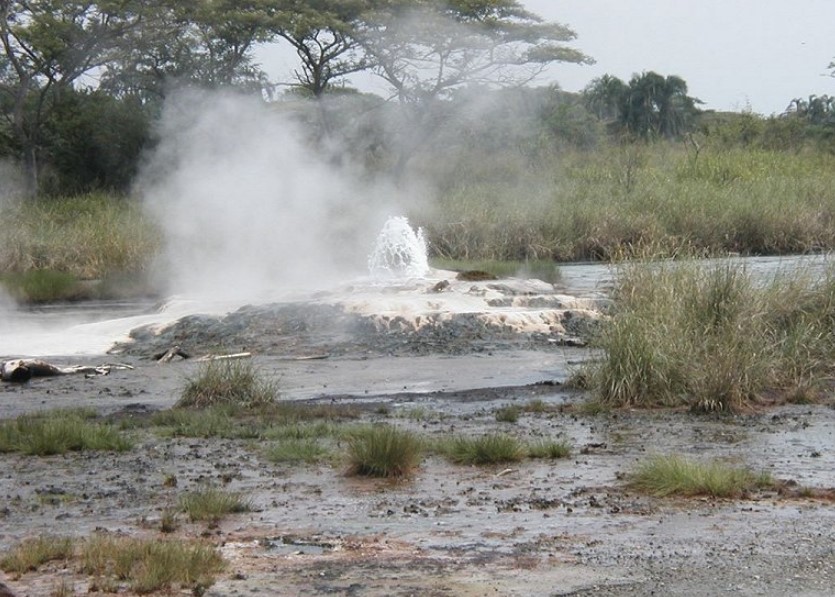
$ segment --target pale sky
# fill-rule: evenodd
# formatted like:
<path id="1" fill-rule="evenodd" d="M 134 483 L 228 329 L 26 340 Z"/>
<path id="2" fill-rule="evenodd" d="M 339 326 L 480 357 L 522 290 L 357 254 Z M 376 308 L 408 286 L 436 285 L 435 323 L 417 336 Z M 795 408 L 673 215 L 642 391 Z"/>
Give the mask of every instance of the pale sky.
<path id="1" fill-rule="evenodd" d="M 579 91 L 592 79 L 603 74 L 615 75 L 626 81 L 635 73 L 653 70 L 663 75 L 678 75 L 688 83 L 689 94 L 705 102 L 704 108 L 737 111 L 748 109 L 764 115 L 782 112 L 793 98 L 827 94 L 835 96 L 835 78 L 828 76 L 827 65 L 835 59 L 835 0 L 519 0 L 530 10 L 549 20 L 566 24 L 579 35 L 573 46 L 597 60 L 594 66 L 555 65 L 549 69 L 547 80 L 554 80 L 566 91 Z"/>
<path id="2" fill-rule="evenodd" d="M 548 20 L 563 23 L 575 31 L 579 37 L 571 45 L 595 59 L 597 64 L 589 66 L 553 64 L 538 82 L 545 84 L 556 82 L 566 91 L 580 91 L 595 77 L 610 73 L 628 82 L 633 74 L 647 71 L 680 76 L 687 82 L 690 95 L 702 100 L 704 109 L 735 111 L 749 110 L 766 116 L 783 112 L 792 99 L 811 95 L 835 95 L 835 78 L 828 76 L 827 65 L 835 59 L 835 0 L 519 0 L 526 8 Z M 256 56 L 274 80 L 291 80 L 296 58 L 287 49 L 275 45 L 260 49 Z M 362 75 L 352 81 L 362 89 L 374 90 L 379 86 Z"/>

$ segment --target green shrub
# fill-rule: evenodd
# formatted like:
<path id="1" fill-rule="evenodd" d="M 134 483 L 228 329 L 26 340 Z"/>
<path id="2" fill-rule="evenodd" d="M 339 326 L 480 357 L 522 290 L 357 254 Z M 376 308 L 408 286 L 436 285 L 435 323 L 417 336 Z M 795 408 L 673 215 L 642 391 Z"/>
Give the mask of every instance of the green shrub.
<path id="1" fill-rule="evenodd" d="M 518 422 L 521 411 L 521 408 L 515 405 L 507 405 L 496 410 L 495 416 L 496 422 L 501 422 L 514 423 Z"/>
<path id="2" fill-rule="evenodd" d="M 15 300 L 22 303 L 35 303 L 68 300 L 72 300 L 83 296 L 78 279 L 73 274 L 47 269 L 36 269 L 25 272 L 8 274 L 0 277 L 0 283 Z"/>
<path id="3" fill-rule="evenodd" d="M 330 455 L 330 451 L 325 448 L 316 438 L 287 438 L 270 444 L 265 451 L 265 455 L 268 460 L 275 463 L 304 463 L 311 464 L 327 459 Z"/>

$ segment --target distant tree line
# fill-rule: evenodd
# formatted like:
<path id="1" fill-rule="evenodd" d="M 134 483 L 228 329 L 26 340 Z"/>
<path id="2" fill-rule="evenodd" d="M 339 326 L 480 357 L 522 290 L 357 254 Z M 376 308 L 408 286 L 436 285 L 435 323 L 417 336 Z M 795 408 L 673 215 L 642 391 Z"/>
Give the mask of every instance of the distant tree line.
<path id="1" fill-rule="evenodd" d="M 166 97 L 182 87 L 221 88 L 306 105 L 294 113 L 308 125 L 313 142 L 327 138 L 321 147 L 350 147 L 363 162 L 400 178 L 417 156 L 434 146 L 459 147 L 463 138 L 487 147 L 510 145 L 527 154 L 560 146 L 593 147 L 607 131 L 642 140 L 677 138 L 697 125 L 698 101 L 687 95 L 687 84 L 678 77 L 644 73 L 625 83 L 614 77 L 601 77 L 580 95 L 564 93 L 557 88 L 534 89 L 523 87 L 552 63 L 591 63 L 592 59 L 571 46 L 576 34 L 564 25 L 544 21 L 513 0 L 121 0 L 0 0 L 0 158 L 20 165 L 27 193 L 68 194 L 98 189 L 126 191 L 137 173 L 142 153 L 154 145 L 154 125 Z M 297 57 L 292 81 L 271 82 L 253 57 L 258 46 L 280 42 L 290 45 Z M 350 76 L 365 70 L 385 83 L 387 97 L 359 93 L 347 84 Z M 804 114 L 818 113 L 808 102 Z"/>

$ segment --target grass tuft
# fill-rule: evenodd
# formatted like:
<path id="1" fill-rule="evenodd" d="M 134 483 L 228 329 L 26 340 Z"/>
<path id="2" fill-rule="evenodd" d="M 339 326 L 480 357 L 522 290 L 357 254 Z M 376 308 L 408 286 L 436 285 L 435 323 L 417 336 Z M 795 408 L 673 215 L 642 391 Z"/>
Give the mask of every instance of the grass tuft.
<path id="1" fill-rule="evenodd" d="M 186 514 L 192 522 L 205 521 L 215 525 L 225 516 L 229 514 L 247 512 L 251 510 L 251 502 L 239 493 L 226 491 L 215 488 L 205 488 L 186 493 L 180 496 L 179 503 L 180 510 Z"/>
<path id="2" fill-rule="evenodd" d="M 421 462 L 423 451 L 423 442 L 416 434 L 388 425 L 374 425 L 354 430 L 348 437 L 348 474 L 377 477 L 401 477 L 409 475 Z"/>
<path id="3" fill-rule="evenodd" d="M 521 412 L 521 407 L 514 405 L 507 405 L 496 410 L 495 417 L 496 421 L 498 422 L 517 423 Z"/>
<path id="4" fill-rule="evenodd" d="M 653 457 L 639 466 L 629 477 L 629 485 L 634 489 L 660 497 L 675 496 L 693 497 L 698 495 L 726 498 L 740 497 L 755 489 L 769 486 L 774 482 L 767 473 L 756 474 L 744 468 L 736 467 L 717 461 L 706 463 L 700 463 L 675 455 Z"/>
<path id="5" fill-rule="evenodd" d="M 244 408 L 262 407 L 273 403 L 278 395 L 277 386 L 260 378 L 253 364 L 245 360 L 224 360 L 219 361 L 211 361 L 202 366 L 197 377 L 189 381 L 176 405 L 177 408 L 205 408 L 222 405 L 229 405 Z"/>
<path id="6" fill-rule="evenodd" d="M 525 457 L 525 447 L 514 437 L 504 434 L 489 434 L 476 437 L 457 436 L 441 442 L 439 450 L 447 459 L 456 464 L 475 465 L 486 465 L 520 461 Z"/>
<path id="7" fill-rule="evenodd" d="M 565 441 L 544 440 L 528 443 L 527 449 L 528 457 L 536 459 L 560 459 L 569 457 L 571 454 L 571 447 L 569 443 Z"/>
<path id="8" fill-rule="evenodd" d="M 295 437 L 288 437 L 270 444 L 265 451 L 265 457 L 270 461 L 276 463 L 300 463 L 313 464 L 327 459 L 331 456 L 331 452 L 320 443 L 317 438 Z"/>

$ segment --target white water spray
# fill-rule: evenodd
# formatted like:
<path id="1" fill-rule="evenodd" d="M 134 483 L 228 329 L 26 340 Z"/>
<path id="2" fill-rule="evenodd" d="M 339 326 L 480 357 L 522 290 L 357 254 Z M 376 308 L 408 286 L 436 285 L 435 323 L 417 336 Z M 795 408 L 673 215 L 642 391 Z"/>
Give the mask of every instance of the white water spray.
<path id="1" fill-rule="evenodd" d="M 376 279 L 422 278 L 426 276 L 429 270 L 426 241 L 422 229 L 414 230 L 410 225 L 407 218 L 402 216 L 396 216 L 388 219 L 377 237 L 374 248 L 368 260 L 368 265 L 371 276 Z"/>

